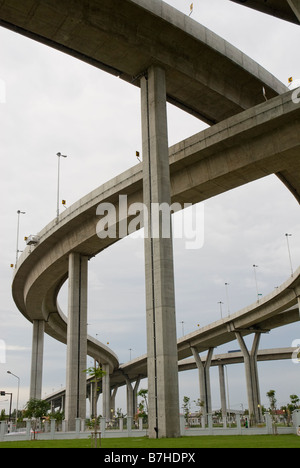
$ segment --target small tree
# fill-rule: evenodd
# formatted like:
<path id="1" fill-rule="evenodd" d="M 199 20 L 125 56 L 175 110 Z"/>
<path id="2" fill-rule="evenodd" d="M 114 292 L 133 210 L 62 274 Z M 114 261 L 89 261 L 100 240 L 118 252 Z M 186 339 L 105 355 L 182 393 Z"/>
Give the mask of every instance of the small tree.
<path id="1" fill-rule="evenodd" d="M 198 400 L 194 400 L 194 402 L 197 408 L 198 406 L 199 408 L 199 409 L 197 413 L 197 417 L 199 418 L 203 415 L 204 401 L 202 401 L 199 397 Z"/>
<path id="2" fill-rule="evenodd" d="M 144 406 L 145 410 L 145 414 L 148 414 L 148 389 L 142 389 L 138 392 L 138 396 L 142 398 L 143 398 L 142 405 Z"/>
<path id="3" fill-rule="evenodd" d="M 6 416 L 4 408 L 2 411 L 1 409 L 0 417 L 0 421 L 5 421 L 7 419 Z"/>
<path id="4" fill-rule="evenodd" d="M 56 425 L 57 431 L 60 424 L 61 424 L 65 417 L 65 415 L 63 411 L 59 411 L 51 413 L 50 417 L 51 419 L 56 421 Z"/>
<path id="5" fill-rule="evenodd" d="M 184 412 L 184 416 L 187 424 L 188 424 L 188 421 L 190 413 L 190 398 L 186 396 L 184 396 L 183 401 L 183 405 L 182 407 Z"/>
<path id="6" fill-rule="evenodd" d="M 277 401 L 275 396 L 276 394 L 275 390 L 269 390 L 271 391 L 267 392 L 267 397 L 269 398 L 270 406 L 270 412 L 272 419 L 272 424 L 273 432 L 276 436 L 277 435 L 276 416 L 276 407 Z"/>
<path id="7" fill-rule="evenodd" d="M 34 438 L 35 440 L 36 430 L 36 421 L 41 418 L 46 417 L 50 409 L 50 403 L 43 400 L 32 398 L 27 403 L 25 409 L 24 416 L 29 419 L 33 419 L 34 417 Z"/>
<path id="8" fill-rule="evenodd" d="M 299 409 L 299 405 L 300 401 L 299 397 L 296 395 L 290 395 L 291 404 L 292 408 L 292 411 L 296 411 L 294 410 Z"/>
<path id="9" fill-rule="evenodd" d="M 146 389 L 142 389 L 138 392 L 138 396 L 144 399 L 139 403 L 138 412 L 136 416 L 136 419 L 142 418 L 145 423 L 147 422 L 148 418 L 148 390 Z"/>
<path id="10" fill-rule="evenodd" d="M 106 374 L 106 373 L 102 368 L 99 363 L 95 360 L 94 365 L 94 367 L 90 367 L 83 372 L 86 372 L 93 380 L 90 382 L 95 383 L 94 400 L 94 405 L 95 413 L 93 416 L 95 421 L 95 425 L 94 427 L 96 432 L 98 428 L 97 404 L 98 384 L 98 383 Z"/>

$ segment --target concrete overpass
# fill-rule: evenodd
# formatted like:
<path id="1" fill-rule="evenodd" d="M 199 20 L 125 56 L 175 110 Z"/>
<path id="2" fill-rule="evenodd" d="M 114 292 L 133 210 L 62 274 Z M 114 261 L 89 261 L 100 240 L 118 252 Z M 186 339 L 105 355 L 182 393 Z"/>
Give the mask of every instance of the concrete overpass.
<path id="1" fill-rule="evenodd" d="M 121 365 L 119 369 L 114 371 L 111 377 L 111 386 L 110 411 L 113 409 L 115 414 L 115 398 L 119 388 L 125 385 L 132 391 L 127 392 L 127 405 L 126 414 L 130 417 L 134 417 L 137 406 L 137 397 L 140 381 L 147 377 L 147 356 L 142 356 L 129 363 Z M 277 348 L 279 349 L 258 350 L 257 362 L 264 362 L 284 360 L 291 360 L 296 348 Z M 242 352 L 227 352 L 229 353 L 213 355 L 211 360 L 210 367 L 219 367 L 219 372 L 221 378 L 224 365 L 244 364 L 244 356 Z M 64 412 L 65 398 L 66 394 L 65 388 L 51 394 L 43 399 L 51 404 L 53 410 L 57 408 Z M 182 360 L 178 362 L 178 372 L 183 372 L 197 369 L 197 364 L 194 358 Z M 222 403 L 223 416 L 226 417 L 227 410 L 226 403 L 227 399 L 223 397 L 226 393 L 225 386 L 225 382 L 220 378 L 220 391 Z M 89 398 L 92 410 L 93 402 L 93 395 L 94 389 L 91 377 L 87 381 L 87 398 Z M 125 375 L 132 374 L 132 367 L 138 368 L 138 374 L 136 371 L 134 379 L 135 384 L 133 388 L 125 378 Z M 101 381 L 98 385 L 98 394 L 103 393 L 103 386 Z M 201 357 L 204 366 L 206 363 L 206 357 Z"/>
<path id="2" fill-rule="evenodd" d="M 20 311 L 34 323 L 32 374 L 32 390 L 36 395 L 41 391 L 42 347 L 44 330 L 55 338 L 68 343 L 67 384 L 68 415 L 74 424 L 76 416 L 84 415 L 85 383 L 82 373 L 87 353 L 101 361 L 109 374 L 119 366 L 117 356 L 109 349 L 87 336 L 87 306 L 88 260 L 119 239 L 100 239 L 95 227 L 99 221 L 95 212 L 99 203 L 112 203 L 120 217 L 116 224 L 129 223 L 130 216 L 121 212 L 118 196 L 126 194 L 129 204 L 143 201 L 150 214 L 152 203 L 196 203 L 270 174 L 276 174 L 300 202 L 299 163 L 299 104 L 293 102 L 287 88 L 261 67 L 225 41 L 194 21 L 159 0 L 121 0 L 92 0 L 83 4 L 73 0 L 25 0 L 21 3 L 3 0 L 0 6 L 0 25 L 76 57 L 141 88 L 143 140 L 143 164 L 130 169 L 85 197 L 46 227 L 39 235 L 39 243 L 27 249 L 18 262 L 13 283 L 13 297 Z M 148 368 L 151 437 L 177 436 L 179 432 L 176 330 L 173 261 L 171 239 L 154 238 L 150 234 L 145 241 L 147 302 Z M 168 150 L 166 104 L 167 100 L 213 126 L 208 130 L 186 140 Z M 58 291 L 69 276 L 69 323 L 57 304 Z M 238 333 L 243 340 L 244 329 L 232 328 L 225 333 Z M 276 322 L 272 311 L 270 318 L 270 328 Z M 262 91 L 263 86 L 269 101 L 265 102 Z M 276 309 L 278 305 L 275 298 L 271 307 Z M 151 215 L 147 227 L 153 228 Z M 192 345 L 192 353 L 197 353 L 197 347 Z M 275 315 L 283 311 L 280 305 Z M 284 299 L 290 304 L 288 293 Z M 188 353 L 187 349 L 183 347 L 181 353 Z M 104 385 L 109 388 L 108 378 Z"/>
<path id="3" fill-rule="evenodd" d="M 290 92 L 285 94 L 229 119 L 169 149 L 171 175 L 172 201 L 197 203 L 243 184 L 275 172 L 300 202 L 299 175 L 299 120 L 300 106 L 293 103 Z M 28 248 L 20 258 L 13 282 L 13 294 L 15 302 L 22 313 L 35 324 L 43 324 L 47 333 L 63 342 L 67 343 L 67 320 L 57 304 L 57 296 L 61 287 L 68 275 L 68 258 L 72 252 L 80 252 L 89 259 L 118 240 L 108 239 L 100 240 L 96 233 L 97 218 L 96 210 L 99 203 L 109 202 L 114 203 L 118 212 L 119 194 L 127 194 L 129 203 L 142 202 L 142 165 L 140 164 L 114 179 L 82 199 L 63 213 L 58 221 L 54 220 L 39 235 L 40 241 L 37 246 Z M 216 324 L 209 330 L 201 330 L 201 336 L 191 336 L 188 342 L 179 343 L 179 359 L 190 356 L 193 348 L 200 352 L 235 339 L 238 331 L 243 335 L 269 329 L 300 319 L 297 310 L 287 314 L 282 313 L 296 303 L 299 285 L 299 270 L 295 276 L 270 296 L 233 318 L 227 323 Z M 87 353 L 109 366 L 109 374 L 118 367 L 118 361 L 113 352 L 89 337 Z M 40 371 L 33 365 L 35 375 L 40 375 Z M 126 224 L 131 220 L 127 213 Z"/>
<path id="4" fill-rule="evenodd" d="M 290 22 L 299 25 L 300 23 L 300 1 L 298 0 L 241 0 L 230 0 L 237 3 L 268 14 Z"/>
<path id="5" fill-rule="evenodd" d="M 158 0 L 90 0 L 84 3 L 73 0 L 25 0 L 18 2 L 11 0 L 3 0 L 0 5 L 0 25 L 35 40 L 66 53 L 139 87 L 142 74 L 153 65 L 159 65 L 164 68 L 166 75 L 166 92 L 168 101 L 210 124 L 214 124 L 255 105 L 263 102 L 262 87 L 265 86 L 269 99 L 286 91 L 285 87 L 268 72 L 240 51 L 206 28 L 167 4 Z"/>
<path id="6" fill-rule="evenodd" d="M 283 181 L 300 203 L 299 159 L 298 154 L 300 142 L 300 106 L 293 103 L 291 99 L 292 92 L 285 94 L 229 119 L 170 148 L 170 163 L 172 194 L 172 201 L 183 203 L 188 202 L 197 203 L 262 177 L 275 173 Z M 117 239 L 99 239 L 95 229 L 99 219 L 96 215 L 98 204 L 112 202 L 118 208 L 120 194 L 128 194 L 128 203 L 143 202 L 142 185 L 143 164 L 139 164 L 92 192 L 61 214 L 58 224 L 55 219 L 40 232 L 38 245 L 27 248 L 20 258 L 13 282 L 13 297 L 20 311 L 30 320 L 46 320 L 46 332 L 66 343 L 66 319 L 57 304 L 57 295 L 68 274 L 67 256 L 73 251 L 79 251 L 90 258 L 96 255 L 117 241 Z M 91 343 L 90 355 L 99 357 L 98 352 L 93 352 Z M 131 220 L 125 212 L 126 224 Z M 110 364 L 114 368 L 117 362 Z"/>

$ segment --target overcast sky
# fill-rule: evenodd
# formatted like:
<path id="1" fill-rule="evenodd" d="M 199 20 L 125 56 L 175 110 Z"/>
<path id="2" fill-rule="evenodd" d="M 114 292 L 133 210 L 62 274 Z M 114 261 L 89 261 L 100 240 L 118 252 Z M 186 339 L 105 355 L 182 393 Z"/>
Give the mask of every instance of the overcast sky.
<path id="1" fill-rule="evenodd" d="M 79 61 L 8 31 L 0 28 L 0 78 L 6 87 L 6 103 L 0 103 L 1 198 L 0 275 L 0 339 L 6 342 L 6 364 L 0 364 L 0 389 L 16 393 L 16 379 L 6 373 L 8 369 L 21 378 L 21 407 L 28 399 L 30 372 L 32 326 L 18 311 L 11 297 L 12 271 L 9 264 L 15 263 L 16 247 L 17 210 L 27 211 L 21 218 L 20 238 L 37 233 L 56 216 L 57 151 L 70 156 L 61 165 L 61 198 L 66 199 L 68 206 L 98 186 L 137 163 L 135 153 L 141 149 L 140 94 L 138 89 Z M 300 237 L 299 205 L 274 175 L 205 202 L 205 241 L 202 249 L 188 252 L 180 240 L 174 243 L 178 337 L 220 318 L 219 300 L 224 302 L 224 315 L 227 309 L 225 282 L 229 283 L 230 312 L 235 312 L 255 301 L 256 297 L 253 264 L 258 265 L 257 275 L 260 293 L 267 294 L 291 275 L 285 232 L 291 232 L 290 245 L 294 270 L 300 264 Z M 146 353 L 143 240 L 125 239 L 91 261 L 89 272 L 89 334 L 106 343 L 116 352 L 121 363 Z M 258 13 L 225 0 L 195 0 L 192 17 L 242 50 L 286 84 L 289 77 L 300 78 L 299 43 L 300 27 Z M 288 362 L 259 364 L 262 400 L 266 405 L 265 393 L 271 389 L 276 389 L 279 404 L 286 404 L 291 393 L 300 395 L 299 374 L 300 366 Z M 43 396 L 65 385 L 65 365 L 66 347 L 46 336 L 45 347 Z M 170 145 L 204 129 L 205 124 L 168 105 Z M 235 365 L 228 368 L 231 408 L 248 407 L 243 365 Z M 299 324 L 285 327 L 263 336 L 260 348 L 289 347 L 300 335 Z M 197 372 L 180 374 L 180 394 L 195 400 L 199 397 Z M 220 407 L 217 369 L 212 369 L 213 407 Z M 189 15 L 190 0 L 168 0 L 169 4 Z M 116 404 L 126 412 L 125 391 L 120 391 Z M 60 295 L 61 306 L 66 311 L 66 284 Z M 238 348 L 234 342 L 218 349 L 217 353 Z M 0 409 L 8 409 L 8 402 L 1 398 Z"/>

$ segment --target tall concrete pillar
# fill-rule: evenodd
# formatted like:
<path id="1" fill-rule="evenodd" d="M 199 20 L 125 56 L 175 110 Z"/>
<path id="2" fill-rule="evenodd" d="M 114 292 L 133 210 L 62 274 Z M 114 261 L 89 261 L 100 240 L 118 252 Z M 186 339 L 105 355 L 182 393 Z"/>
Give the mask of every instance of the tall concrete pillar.
<path id="1" fill-rule="evenodd" d="M 86 382 L 87 376 L 85 372 L 87 356 L 87 300 L 88 278 L 88 258 L 77 253 L 72 253 L 69 257 L 69 281 L 68 314 L 67 349 L 67 368 L 66 391 L 66 419 L 68 422 L 68 429 L 74 432 L 76 418 L 84 419 L 86 416 Z"/>
<path id="2" fill-rule="evenodd" d="M 42 383 L 43 365 L 44 345 L 44 341 L 45 321 L 35 320 L 33 322 L 32 354 L 31 369 L 30 394 L 30 398 L 41 399 L 42 397 Z"/>
<path id="3" fill-rule="evenodd" d="M 134 386 L 133 391 L 133 403 L 134 415 L 136 414 L 138 407 L 138 395 L 139 387 L 141 379 L 141 377 L 139 376 Z"/>
<path id="4" fill-rule="evenodd" d="M 127 406 L 127 417 L 129 417 L 133 418 L 133 388 L 129 378 L 127 375 L 125 375 L 126 385 Z"/>
<path id="5" fill-rule="evenodd" d="M 204 403 L 203 410 L 204 416 L 207 417 L 207 415 L 212 413 L 212 401 L 211 394 L 210 373 L 211 361 L 212 359 L 214 348 L 210 348 L 205 362 L 203 362 L 196 349 L 193 346 L 191 349 L 196 363 L 199 375 L 200 395 L 200 400 Z"/>
<path id="6" fill-rule="evenodd" d="M 226 395 L 225 380 L 224 365 L 219 365 L 219 376 L 220 388 L 221 406 L 223 421 L 223 422 L 226 421 L 227 415 L 227 410 Z"/>
<path id="7" fill-rule="evenodd" d="M 110 381 L 110 369 L 108 364 L 104 364 L 103 363 L 102 368 L 105 373 L 105 374 L 102 378 L 102 384 L 103 402 L 103 406 L 102 415 L 104 419 L 105 417 L 107 422 L 111 420 L 111 410 L 110 406 L 111 402 Z"/>
<path id="8" fill-rule="evenodd" d="M 262 333 L 255 333 L 255 335 L 252 348 L 250 352 L 248 350 L 244 340 L 240 332 L 235 332 L 238 341 L 242 351 L 244 359 L 246 379 L 248 399 L 250 417 L 253 418 L 255 424 L 256 423 L 261 422 L 262 417 L 261 410 L 261 403 L 259 383 L 257 364 L 257 356 L 261 334 Z"/>
<path id="9" fill-rule="evenodd" d="M 118 387 L 116 387 L 112 389 L 110 400 L 110 408 L 113 415 L 115 415 L 116 407 L 116 396 L 118 391 Z"/>
<path id="10" fill-rule="evenodd" d="M 291 8 L 298 19 L 300 22 L 300 0 L 287 0 Z"/>
<path id="11" fill-rule="evenodd" d="M 147 209 L 147 218 L 145 222 L 145 262 L 147 325 L 149 412 L 149 434 L 150 438 L 180 437 L 178 371 L 174 278 L 172 235 L 163 236 L 163 228 L 171 230 L 171 214 L 158 216 L 157 223 L 154 223 L 153 213 L 152 209 L 163 203 L 170 207 L 171 202 L 166 99 L 166 90 L 165 73 L 163 69 L 157 66 L 152 66 L 141 80 L 142 125 L 144 185 L 144 203 Z"/>
<path id="12" fill-rule="evenodd" d="M 91 382 L 89 387 L 90 389 L 88 397 L 89 398 L 90 408 L 90 417 L 91 419 L 94 418 L 97 412 L 97 405 L 99 397 L 99 393 L 97 388 L 95 387 L 98 387 L 99 383 L 100 382 L 98 382 L 97 386 L 95 382 Z M 97 392 L 97 395 L 95 395 L 95 392 Z"/>

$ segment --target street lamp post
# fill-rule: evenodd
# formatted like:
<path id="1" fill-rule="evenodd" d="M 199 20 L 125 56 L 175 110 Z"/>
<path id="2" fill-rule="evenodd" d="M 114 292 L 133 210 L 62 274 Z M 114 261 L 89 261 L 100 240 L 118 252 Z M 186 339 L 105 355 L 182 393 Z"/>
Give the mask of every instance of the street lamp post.
<path id="1" fill-rule="evenodd" d="M 257 295 L 257 299 L 259 302 L 259 296 L 260 298 L 259 294 L 258 285 L 257 279 L 256 268 L 259 268 L 257 267 L 259 266 L 254 264 L 253 266 L 254 272 L 255 282 Z"/>
<path id="2" fill-rule="evenodd" d="M 227 397 L 228 412 L 230 427 L 231 425 L 231 420 L 230 403 L 229 387 L 228 374 L 227 365 L 224 365 L 226 378 Z"/>
<path id="3" fill-rule="evenodd" d="M 293 273 L 293 268 L 291 254 L 289 242 L 289 237 L 290 237 L 293 235 L 291 234 L 286 233 L 285 235 L 287 240 L 287 244 L 289 256 L 291 272 L 291 276 L 293 277 L 294 271 Z"/>
<path id="4" fill-rule="evenodd" d="M 60 211 L 59 206 L 60 208 L 60 161 L 61 157 L 66 158 L 67 158 L 67 156 L 62 154 L 59 152 L 58 154 L 57 152 L 58 162 L 58 173 L 57 190 L 57 219 L 58 221 Z"/>
<path id="5" fill-rule="evenodd" d="M 10 371 L 7 371 L 7 374 L 9 374 L 13 376 L 18 379 L 18 386 L 17 397 L 16 414 L 16 430 L 17 428 L 18 415 L 19 399 L 20 383 L 20 378 L 14 374 Z"/>
<path id="6" fill-rule="evenodd" d="M 17 235 L 16 252 L 16 259 L 15 268 L 17 267 L 18 257 L 20 251 L 19 250 L 19 240 L 20 222 L 20 215 L 23 214 L 25 215 L 26 213 L 20 210 L 18 210 L 17 213 L 18 217 L 17 226 Z"/>

